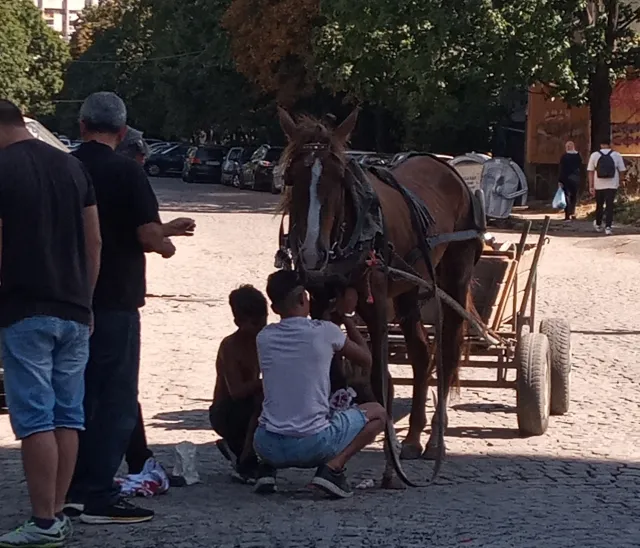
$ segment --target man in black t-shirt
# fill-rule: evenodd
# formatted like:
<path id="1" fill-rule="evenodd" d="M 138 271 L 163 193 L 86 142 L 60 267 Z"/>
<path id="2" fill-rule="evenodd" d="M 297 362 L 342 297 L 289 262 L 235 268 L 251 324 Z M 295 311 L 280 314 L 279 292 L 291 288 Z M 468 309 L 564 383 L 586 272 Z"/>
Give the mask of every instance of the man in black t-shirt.
<path id="1" fill-rule="evenodd" d="M 94 190 L 82 164 L 70 155 L 34 138 L 28 131 L 18 107 L 7 101 L 0 100 L 0 323 L 5 387 L 12 429 L 22 444 L 23 463 L 32 505 L 32 518 L 20 528 L 0 537 L 0 546 L 59 546 L 71 535 L 71 524 L 63 514 L 64 496 L 70 483 L 76 461 L 79 431 L 84 428 L 83 394 L 84 386 L 83 378 L 88 357 L 92 311 L 91 300 L 98 274 L 100 257 L 100 234 Z"/>
<path id="2" fill-rule="evenodd" d="M 126 109 L 121 99 L 113 93 L 99 92 L 88 97 L 80 109 L 80 127 L 84 143 L 73 153 L 82 162 L 92 178 L 97 200 L 103 242 L 100 273 L 93 299 L 95 328 L 90 343 L 90 355 L 85 378 L 86 387 L 85 408 L 87 416 L 86 431 L 81 437 L 78 461 L 66 510 L 81 512 L 80 518 L 84 523 L 98 524 L 143 522 L 153 518 L 153 512 L 133 506 L 120 496 L 120 489 L 113 480 L 127 448 L 138 414 L 137 398 L 140 351 L 140 309 L 145 303 L 146 286 L 145 271 L 145 252 L 155 252 L 166 258 L 172 257 L 176 250 L 169 237 L 194 234 L 195 222 L 191 219 L 179 218 L 166 224 L 161 224 L 157 200 L 142 167 L 132 159 L 114 152 L 126 133 Z"/>

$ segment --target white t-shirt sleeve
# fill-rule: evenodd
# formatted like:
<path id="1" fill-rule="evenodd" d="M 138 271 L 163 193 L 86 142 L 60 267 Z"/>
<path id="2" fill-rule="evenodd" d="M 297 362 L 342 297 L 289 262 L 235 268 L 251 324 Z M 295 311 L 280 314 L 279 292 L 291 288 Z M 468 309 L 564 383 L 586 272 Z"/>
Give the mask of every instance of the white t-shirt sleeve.
<path id="1" fill-rule="evenodd" d="M 346 342 L 347 337 L 345 333 L 335 324 L 331 322 L 327 321 L 323 322 L 324 336 L 326 340 L 331 346 L 334 352 L 339 352 L 343 349 Z"/>
<path id="2" fill-rule="evenodd" d="M 616 166 L 619 172 L 624 172 L 626 171 L 626 167 L 624 163 L 624 160 L 621 154 L 620 154 L 616 152 L 614 153 Z"/>
<path id="3" fill-rule="evenodd" d="M 597 161 L 599 158 L 600 154 L 596 152 L 592 153 L 589 159 L 587 169 L 589 171 L 595 171 L 596 169 Z"/>

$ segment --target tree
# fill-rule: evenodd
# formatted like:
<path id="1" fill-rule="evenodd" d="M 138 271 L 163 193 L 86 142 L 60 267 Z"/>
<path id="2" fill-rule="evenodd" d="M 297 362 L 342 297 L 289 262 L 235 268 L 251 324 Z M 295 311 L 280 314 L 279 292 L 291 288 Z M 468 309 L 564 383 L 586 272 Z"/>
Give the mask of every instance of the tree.
<path id="1" fill-rule="evenodd" d="M 544 1 L 519 2 L 518 17 L 509 18 L 510 12 L 488 0 L 423 1 L 403 0 L 399 2 L 358 0 L 324 0 L 321 12 L 327 22 L 316 34 L 315 59 L 320 81 L 337 91 L 344 91 L 359 99 L 390 108 L 406 121 L 408 145 L 438 145 L 452 151 L 485 147 L 491 138 L 491 129 L 507 113 L 509 100 L 514 92 L 526 92 L 537 66 L 553 66 L 559 63 L 559 54 L 540 39 L 550 28 Z"/>
<path id="2" fill-rule="evenodd" d="M 186 137 L 201 129 L 212 131 L 222 140 L 237 134 L 248 134 L 256 128 L 258 133 L 266 131 L 268 118 L 264 112 L 273 106 L 267 99 L 254 91 L 246 79 L 234 69 L 227 35 L 220 25 L 220 20 L 231 0 L 106 0 L 96 8 L 84 12 L 72 41 L 72 51 L 78 56 L 73 62 L 66 78 L 65 95 L 69 100 L 79 102 L 92 92 L 104 89 L 114 90 L 126 101 L 131 123 L 145 129 L 148 135 L 171 137 Z M 75 123 L 77 104 L 60 110 L 70 125 Z M 275 111 L 270 116 L 275 127 Z"/>
<path id="3" fill-rule="evenodd" d="M 290 106 L 298 99 L 314 92 L 316 80 L 311 64 L 312 56 L 312 33 L 318 20 L 320 0 L 233 0 L 224 14 L 222 24 L 229 33 L 233 57 L 237 70 L 259 87 L 263 92 L 275 94 L 280 103 Z"/>
<path id="4" fill-rule="evenodd" d="M 46 25 L 39 11 L 30 0 L 4 0 L 0 5 L 0 96 L 15 102 L 26 112 L 36 116 L 46 115 L 54 111 L 52 100 L 62 89 L 65 65 L 68 59 L 68 48 L 60 36 Z"/>

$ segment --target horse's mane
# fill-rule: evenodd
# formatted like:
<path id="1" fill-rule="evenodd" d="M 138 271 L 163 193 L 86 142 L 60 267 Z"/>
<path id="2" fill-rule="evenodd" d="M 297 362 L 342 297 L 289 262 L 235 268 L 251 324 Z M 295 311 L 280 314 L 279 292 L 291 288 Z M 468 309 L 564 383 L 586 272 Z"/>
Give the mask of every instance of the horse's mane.
<path id="1" fill-rule="evenodd" d="M 346 162 L 346 148 L 344 143 L 334 137 L 333 130 L 325 122 L 318 118 L 308 115 L 302 115 L 297 118 L 295 135 L 292 137 L 282 153 L 280 161 L 282 165 L 288 167 L 293 159 L 297 156 L 300 150 L 306 145 L 312 143 L 317 143 L 326 144 L 331 154 L 342 162 Z M 283 190 L 282 197 L 276 209 L 277 213 L 285 214 L 290 211 L 291 201 L 291 188 L 285 185 Z"/>

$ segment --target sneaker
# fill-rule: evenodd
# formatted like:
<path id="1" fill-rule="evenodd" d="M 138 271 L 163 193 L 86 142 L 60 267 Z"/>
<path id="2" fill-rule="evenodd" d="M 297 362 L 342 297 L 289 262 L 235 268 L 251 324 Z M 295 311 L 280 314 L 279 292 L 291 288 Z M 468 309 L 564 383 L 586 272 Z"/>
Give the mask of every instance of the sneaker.
<path id="1" fill-rule="evenodd" d="M 73 535 L 73 526 L 70 517 L 65 514 L 59 521 L 61 525 L 61 529 L 65 539 L 66 540 L 70 539 Z"/>
<path id="2" fill-rule="evenodd" d="M 81 514 L 80 519 L 83 523 L 90 524 L 133 524 L 145 522 L 152 520 L 154 516 L 153 511 L 137 507 L 124 499 L 120 499 L 119 501 L 109 506 L 91 511 L 86 510 Z"/>
<path id="3" fill-rule="evenodd" d="M 595 231 L 597 232 L 601 232 L 602 230 L 602 226 L 597 224 L 597 223 L 594 219 L 593 226 Z"/>
<path id="4" fill-rule="evenodd" d="M 256 481 L 255 492 L 259 494 L 272 494 L 277 491 L 276 480 L 276 470 L 272 467 L 261 463 L 258 469 L 258 477 Z"/>
<path id="5" fill-rule="evenodd" d="M 325 465 L 321 465 L 318 469 L 311 483 L 321 489 L 326 493 L 334 497 L 348 498 L 354 495 L 350 487 L 347 479 L 344 470 L 338 472 L 331 469 Z"/>
<path id="6" fill-rule="evenodd" d="M 613 234 L 612 229 L 611 227 L 606 227 L 605 230 L 605 235 L 610 236 Z"/>
<path id="7" fill-rule="evenodd" d="M 84 504 L 76 501 L 68 500 L 64 505 L 63 509 L 63 513 L 67 516 L 71 518 L 79 517 L 83 513 L 84 509 Z"/>
<path id="8" fill-rule="evenodd" d="M 55 520 L 54 524 L 48 529 L 39 528 L 31 519 L 24 524 L 15 530 L 4 535 L 0 536 L 0 548 L 58 548 L 64 545 L 66 538 L 62 530 L 62 525 L 60 520 Z"/>

